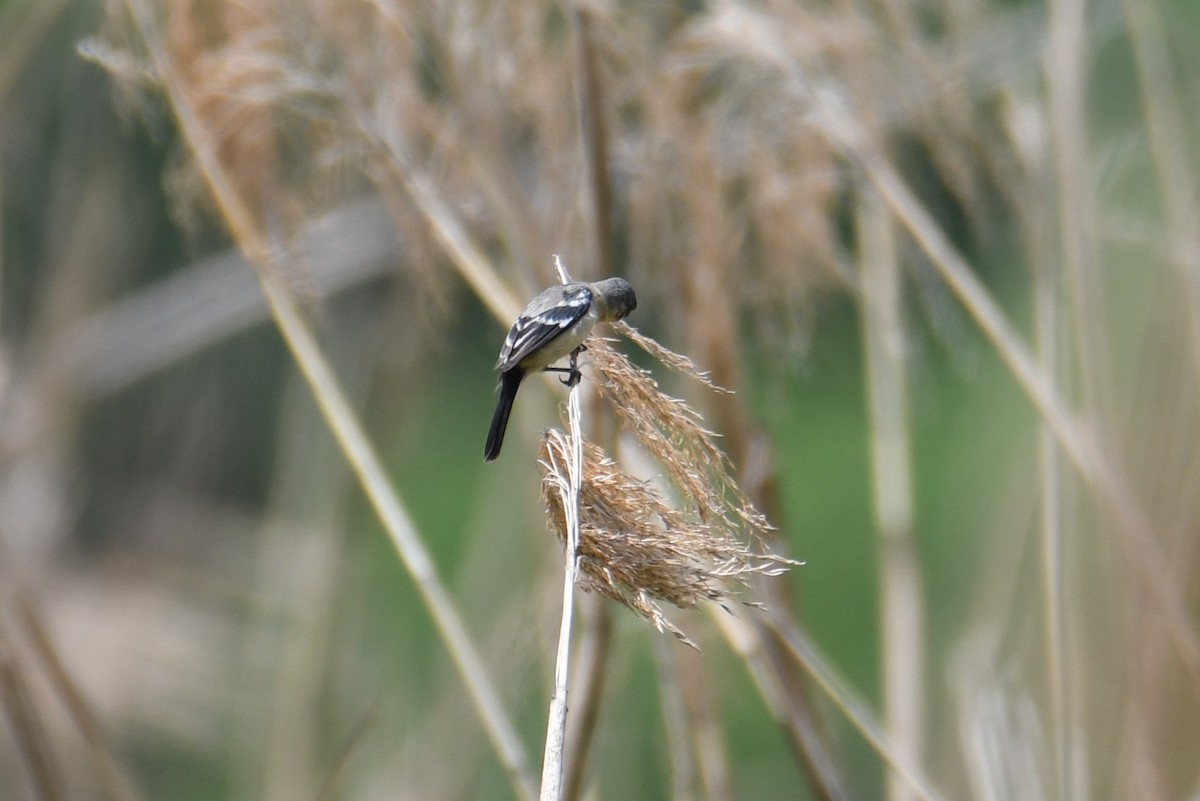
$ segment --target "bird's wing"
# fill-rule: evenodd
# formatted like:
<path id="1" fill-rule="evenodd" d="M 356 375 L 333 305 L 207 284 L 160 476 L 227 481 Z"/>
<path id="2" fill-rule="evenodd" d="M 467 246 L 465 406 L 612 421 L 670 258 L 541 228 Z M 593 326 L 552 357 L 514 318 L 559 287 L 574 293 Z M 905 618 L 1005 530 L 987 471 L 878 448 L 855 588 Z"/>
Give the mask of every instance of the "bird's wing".
<path id="1" fill-rule="evenodd" d="M 592 302 L 592 290 L 585 284 L 579 283 L 546 289 L 527 306 L 509 331 L 501 350 L 496 367 L 501 370 L 509 369 L 552 341 L 569 329 L 589 312 Z"/>

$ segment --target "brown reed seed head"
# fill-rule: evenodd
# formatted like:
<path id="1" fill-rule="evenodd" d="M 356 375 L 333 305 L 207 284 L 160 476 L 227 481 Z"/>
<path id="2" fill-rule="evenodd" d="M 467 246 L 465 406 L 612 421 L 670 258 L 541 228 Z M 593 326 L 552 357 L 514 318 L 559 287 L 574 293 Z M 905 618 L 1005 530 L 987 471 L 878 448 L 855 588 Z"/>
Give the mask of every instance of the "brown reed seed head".
<path id="1" fill-rule="evenodd" d="M 668 477 L 678 490 L 687 509 L 702 521 L 732 531 L 742 530 L 755 540 L 772 526 L 740 489 L 730 474 L 731 465 L 725 454 L 715 443 L 716 435 L 701 424 L 702 416 L 684 401 L 664 394 L 650 372 L 637 366 L 598 337 L 592 337 L 588 344 L 589 362 L 593 369 L 600 394 L 609 402 L 623 428 L 633 433 L 640 443 L 664 468 Z M 718 387 L 687 358 L 673 352 L 625 324 L 620 330 L 664 365 L 676 369 L 718 391 L 729 391 Z"/>
<path id="2" fill-rule="evenodd" d="M 657 602 L 665 601 L 681 608 L 693 608 L 702 599 L 724 604 L 754 575 L 777 575 L 795 563 L 783 557 L 755 552 L 736 534 L 741 529 L 755 537 L 770 526 L 728 476 L 728 461 L 712 440 L 713 435 L 699 425 L 699 415 L 683 401 L 664 395 L 649 374 L 594 336 L 587 347 L 602 395 L 610 401 L 620 421 L 662 465 L 680 493 L 683 508 L 673 508 L 651 484 L 629 476 L 595 444 L 585 441 L 580 500 L 580 586 L 619 602 L 689 645 L 695 645 L 665 617 Z M 568 436 L 558 429 L 545 432 L 539 457 L 545 472 L 541 489 L 550 527 L 566 543 L 565 503 L 570 447 Z"/>

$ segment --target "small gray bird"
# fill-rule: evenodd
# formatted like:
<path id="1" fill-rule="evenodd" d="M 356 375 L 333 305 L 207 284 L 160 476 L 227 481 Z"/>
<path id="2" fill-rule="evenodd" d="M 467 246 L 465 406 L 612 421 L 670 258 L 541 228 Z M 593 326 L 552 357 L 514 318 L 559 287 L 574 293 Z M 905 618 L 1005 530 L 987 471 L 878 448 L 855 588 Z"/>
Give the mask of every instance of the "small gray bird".
<path id="1" fill-rule="evenodd" d="M 485 461 L 495 460 L 499 454 L 513 403 L 522 380 L 528 374 L 546 370 L 570 373 L 568 384 L 578 381 L 575 357 L 595 324 L 623 319 L 636 308 L 637 300 L 632 286 L 623 278 L 610 278 L 596 283 L 578 282 L 549 287 L 538 294 L 527 306 L 510 329 L 500 352 L 495 368 L 501 371 L 500 396 L 491 424 L 485 448 Z M 552 368 L 555 361 L 567 356 L 572 356 L 570 368 Z"/>

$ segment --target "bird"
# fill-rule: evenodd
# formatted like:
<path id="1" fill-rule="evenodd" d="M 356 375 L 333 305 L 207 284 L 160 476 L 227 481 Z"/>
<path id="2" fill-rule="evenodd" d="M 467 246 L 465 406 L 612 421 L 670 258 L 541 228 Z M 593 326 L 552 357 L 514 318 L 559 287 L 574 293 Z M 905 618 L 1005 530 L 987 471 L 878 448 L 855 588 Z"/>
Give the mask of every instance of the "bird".
<path id="1" fill-rule="evenodd" d="M 568 372 L 567 385 L 572 386 L 579 381 L 579 373 L 575 365 L 576 357 L 596 323 L 620 320 L 629 315 L 637 306 L 636 294 L 627 280 L 618 277 L 595 282 L 573 282 L 546 288 L 530 301 L 510 329 L 502 346 L 494 369 L 500 370 L 500 393 L 488 434 L 484 455 L 486 462 L 495 460 L 500 452 L 510 414 L 521 382 L 529 374 L 544 371 Z M 567 356 L 571 357 L 570 368 L 556 368 L 551 365 Z"/>

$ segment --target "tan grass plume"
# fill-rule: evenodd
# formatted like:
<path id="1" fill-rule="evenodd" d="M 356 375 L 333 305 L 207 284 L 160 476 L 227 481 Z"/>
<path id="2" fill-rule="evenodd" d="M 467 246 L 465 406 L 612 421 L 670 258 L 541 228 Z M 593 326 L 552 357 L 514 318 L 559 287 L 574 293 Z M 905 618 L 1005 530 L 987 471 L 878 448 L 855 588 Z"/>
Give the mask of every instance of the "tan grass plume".
<path id="1" fill-rule="evenodd" d="M 611 404 L 623 428 L 630 431 L 663 468 L 681 501 L 676 508 L 650 482 L 633 478 L 595 444 L 586 441 L 580 504 L 580 585 L 615 600 L 691 646 L 695 645 L 664 615 L 660 601 L 687 609 L 706 599 L 726 606 L 753 575 L 777 576 L 796 562 L 779 556 L 755 551 L 749 544 L 771 526 L 729 476 L 730 463 L 701 422 L 700 415 L 684 401 L 664 394 L 648 370 L 639 368 L 597 336 L 588 341 L 588 357 L 601 395 Z M 567 435 L 557 429 L 545 432 L 539 457 L 544 470 L 542 495 L 551 529 L 566 542 L 565 494 L 569 448 Z M 687 358 L 674 353 L 625 325 L 619 329 L 665 364 L 717 389 Z"/>

